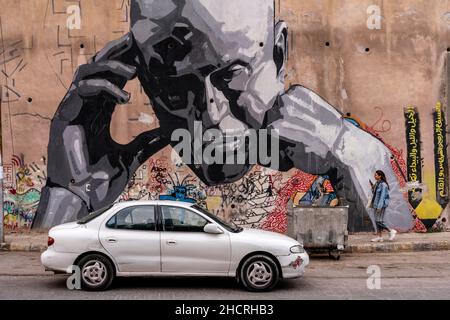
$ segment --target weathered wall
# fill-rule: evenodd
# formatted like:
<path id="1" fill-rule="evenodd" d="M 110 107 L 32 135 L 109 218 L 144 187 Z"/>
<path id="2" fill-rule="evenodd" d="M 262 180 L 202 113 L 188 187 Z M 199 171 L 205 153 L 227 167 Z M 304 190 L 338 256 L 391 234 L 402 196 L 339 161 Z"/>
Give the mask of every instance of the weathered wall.
<path id="1" fill-rule="evenodd" d="M 433 113 L 437 104 L 447 105 L 448 79 L 447 62 L 450 49 L 450 15 L 448 11 L 448 1 L 368 1 L 290 1 L 282 4 L 280 13 L 289 24 L 292 33 L 291 42 L 291 82 L 298 82 L 316 91 L 344 113 L 350 113 L 360 119 L 388 143 L 402 152 L 403 159 L 407 160 L 407 128 L 405 124 L 404 108 L 409 106 L 417 108 L 420 122 L 420 142 L 417 147 L 421 152 L 422 167 L 418 166 L 422 173 L 423 193 L 415 210 L 421 219 L 436 219 L 440 214 L 447 201 L 436 201 L 436 188 L 435 151 L 433 123 Z M 378 5 L 381 10 L 381 29 L 368 30 L 366 23 L 369 15 L 371 5 Z M 408 159 L 411 168 L 414 167 L 412 159 Z"/>
<path id="2" fill-rule="evenodd" d="M 429 1 L 386 1 L 366 0 L 320 1 L 276 0 L 276 17 L 286 21 L 289 28 L 289 57 L 286 72 L 286 86 L 300 84 L 314 91 L 343 113 L 358 126 L 378 136 L 390 146 L 407 181 L 419 180 L 415 192 L 410 192 L 410 202 L 421 221 L 431 228 L 447 203 L 448 172 L 444 170 L 447 149 L 441 145 L 446 133 L 439 128 L 443 120 L 448 119 L 448 57 L 450 49 L 450 1 L 439 0 Z M 2 144 L 5 169 L 5 186 L 4 221 L 7 229 L 28 228 L 32 222 L 47 175 L 47 148 L 50 124 L 56 109 L 69 88 L 77 66 L 85 63 L 108 42 L 129 31 L 129 3 L 125 0 L 86 0 L 74 1 L 52 0 L 0 0 L 0 65 Z M 201 202 L 218 215 L 246 226 L 285 230 L 284 205 L 291 196 L 298 202 L 318 178 L 294 169 L 284 173 L 256 167 L 240 181 L 222 186 L 207 187 L 178 159 L 174 159 L 169 146 L 151 157 L 139 170 L 121 196 L 121 200 L 155 198 L 181 186 L 188 186 L 184 196 Z M 136 78 L 124 88 L 131 93 L 131 101 L 115 109 L 110 130 L 118 143 L 128 143 L 140 133 L 158 126 L 158 118 Z M 360 217 L 366 228 L 371 226 L 369 217 Z M 438 104 L 443 112 L 438 118 L 433 116 Z M 378 7 L 380 11 L 380 29 L 376 28 Z M 361 144 L 361 153 L 365 153 L 365 146 Z"/>

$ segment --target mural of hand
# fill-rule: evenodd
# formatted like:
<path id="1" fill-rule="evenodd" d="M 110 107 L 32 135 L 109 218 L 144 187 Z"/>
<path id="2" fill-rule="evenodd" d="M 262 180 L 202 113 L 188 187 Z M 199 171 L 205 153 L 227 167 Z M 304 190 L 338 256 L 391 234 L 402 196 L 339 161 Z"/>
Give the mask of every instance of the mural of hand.
<path id="1" fill-rule="evenodd" d="M 292 163 L 285 170 L 294 167 L 311 174 L 328 176 L 338 197 L 349 205 L 351 211 L 359 213 L 352 215 L 349 219 L 349 230 L 371 230 L 365 218 L 370 217 L 375 228 L 375 218 L 372 209 L 366 208 L 368 201 L 372 195 L 372 191 L 366 181 L 372 177 L 376 170 L 382 170 L 386 175 L 390 188 L 390 203 L 386 211 L 385 220 L 389 227 L 395 226 L 398 230 L 407 231 L 412 227 L 414 222 L 408 202 L 398 180 L 391 163 L 392 154 L 382 141 L 344 119 L 341 113 L 312 91 L 300 86 L 293 86 L 282 96 L 276 120 L 269 125 L 269 129 L 275 129 L 279 136 L 284 157 L 279 163 Z"/>
<path id="2" fill-rule="evenodd" d="M 48 151 L 48 177 L 46 185 L 42 190 L 41 199 L 32 228 L 46 228 L 69 221 L 73 221 L 114 202 L 123 190 L 138 167 L 150 157 L 168 144 L 169 140 L 160 136 L 160 130 L 156 129 L 142 133 L 127 145 L 118 144 L 112 138 L 110 132 L 111 118 L 117 104 L 126 104 L 130 98 L 130 94 L 123 90 L 125 84 L 136 76 L 136 57 L 131 33 L 110 43 L 88 63 L 79 67 L 69 90 L 57 110 L 51 124 Z"/>

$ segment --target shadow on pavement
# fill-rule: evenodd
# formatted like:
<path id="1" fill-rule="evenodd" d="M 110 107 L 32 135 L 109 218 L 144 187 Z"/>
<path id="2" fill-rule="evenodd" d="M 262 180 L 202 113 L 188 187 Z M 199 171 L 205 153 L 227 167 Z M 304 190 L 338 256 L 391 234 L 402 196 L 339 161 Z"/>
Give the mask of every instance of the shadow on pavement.
<path id="1" fill-rule="evenodd" d="M 108 291 L 113 290 L 146 289 L 171 290 L 184 289 L 207 290 L 236 290 L 246 292 L 237 282 L 234 278 L 206 277 L 121 277 L 115 279 L 111 287 Z M 271 292 L 275 292 L 279 290 L 291 290 L 296 289 L 301 290 L 302 284 L 302 278 L 298 279 L 281 279 L 276 287 Z M 46 288 L 54 290 L 67 289 L 66 282 L 69 276 L 65 275 L 55 275 L 52 281 L 46 282 Z"/>

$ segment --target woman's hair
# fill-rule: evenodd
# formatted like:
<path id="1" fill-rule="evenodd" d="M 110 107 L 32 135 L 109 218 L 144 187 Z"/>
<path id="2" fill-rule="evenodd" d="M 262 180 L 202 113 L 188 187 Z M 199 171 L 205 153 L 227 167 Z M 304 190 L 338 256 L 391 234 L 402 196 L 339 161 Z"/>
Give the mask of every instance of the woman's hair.
<path id="1" fill-rule="evenodd" d="M 376 173 L 379 177 L 380 176 L 382 181 L 385 182 L 388 187 L 388 189 L 390 188 L 386 178 L 385 173 L 381 170 L 377 170 Z"/>

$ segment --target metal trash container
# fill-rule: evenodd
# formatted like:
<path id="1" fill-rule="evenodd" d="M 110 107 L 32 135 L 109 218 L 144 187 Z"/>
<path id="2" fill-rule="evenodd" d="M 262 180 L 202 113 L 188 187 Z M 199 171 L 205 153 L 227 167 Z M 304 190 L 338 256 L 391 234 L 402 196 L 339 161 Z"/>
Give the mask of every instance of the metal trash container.
<path id="1" fill-rule="evenodd" d="M 287 213 L 288 225 L 288 235 L 303 244 L 304 248 L 310 252 L 328 252 L 331 257 L 337 260 L 340 260 L 340 255 L 344 250 L 347 245 L 348 239 L 348 233 L 347 229 L 348 221 L 348 206 L 326 207 L 294 207 L 291 200 L 289 201 Z"/>

